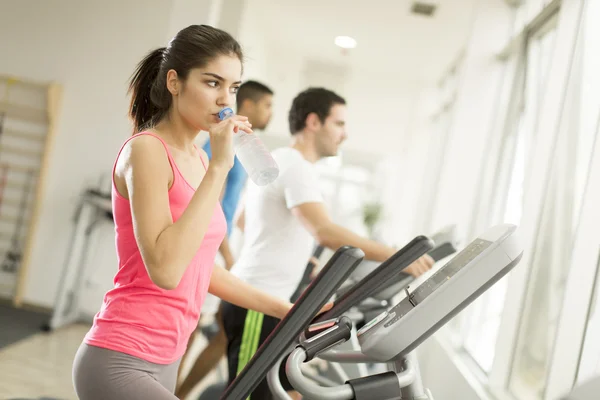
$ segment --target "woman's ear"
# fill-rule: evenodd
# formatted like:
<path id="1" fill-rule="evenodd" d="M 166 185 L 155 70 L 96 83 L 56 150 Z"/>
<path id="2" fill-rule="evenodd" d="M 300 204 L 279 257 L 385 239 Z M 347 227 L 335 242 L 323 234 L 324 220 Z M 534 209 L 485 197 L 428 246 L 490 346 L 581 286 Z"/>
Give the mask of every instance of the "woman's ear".
<path id="1" fill-rule="evenodd" d="M 173 96 L 177 96 L 179 94 L 180 90 L 180 82 L 178 78 L 177 72 L 172 69 L 167 72 L 167 76 L 166 80 L 167 88 L 169 91 Z"/>

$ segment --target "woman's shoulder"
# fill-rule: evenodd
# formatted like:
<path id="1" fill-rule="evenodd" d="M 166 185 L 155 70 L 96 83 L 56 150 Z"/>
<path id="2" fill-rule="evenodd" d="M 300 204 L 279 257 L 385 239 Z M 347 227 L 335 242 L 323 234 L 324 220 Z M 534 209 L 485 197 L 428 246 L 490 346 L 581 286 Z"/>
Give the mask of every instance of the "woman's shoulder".
<path id="1" fill-rule="evenodd" d="M 168 154 L 169 151 L 166 142 L 155 133 L 150 131 L 145 131 L 132 136 L 123 144 L 123 150 L 127 150 L 127 154 L 130 156 L 136 156 L 139 158 L 148 158 L 152 159 L 160 154 Z"/>
<path id="2" fill-rule="evenodd" d="M 153 165 L 152 169 L 159 165 L 169 166 L 169 152 L 168 147 L 164 141 L 157 135 L 151 132 L 142 132 L 131 137 L 124 143 L 116 161 L 116 172 L 126 169 L 128 167 L 148 169 Z"/>

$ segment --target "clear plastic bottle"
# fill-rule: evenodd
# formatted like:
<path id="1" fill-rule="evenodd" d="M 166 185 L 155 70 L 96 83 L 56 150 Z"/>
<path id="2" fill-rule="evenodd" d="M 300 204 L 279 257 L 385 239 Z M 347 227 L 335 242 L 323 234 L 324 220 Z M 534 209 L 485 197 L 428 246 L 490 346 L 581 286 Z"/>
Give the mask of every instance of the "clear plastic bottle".
<path id="1" fill-rule="evenodd" d="M 233 143 L 234 149 L 239 160 L 253 182 L 259 186 L 264 186 L 273 182 L 279 176 L 279 168 L 268 149 L 256 134 L 248 134 L 240 130 L 233 136 Z M 235 112 L 230 108 L 225 108 L 219 112 L 219 118 L 223 120 L 233 116 Z"/>

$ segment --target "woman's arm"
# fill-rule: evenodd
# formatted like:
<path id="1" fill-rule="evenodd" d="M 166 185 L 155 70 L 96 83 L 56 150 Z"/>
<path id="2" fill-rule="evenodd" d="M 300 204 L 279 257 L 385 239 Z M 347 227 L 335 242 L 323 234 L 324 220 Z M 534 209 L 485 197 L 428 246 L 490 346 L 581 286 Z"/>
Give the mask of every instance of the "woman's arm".
<path id="1" fill-rule="evenodd" d="M 218 201 L 227 173 L 227 168 L 214 164 L 209 167 L 201 183 L 186 209 L 177 221 L 173 222 L 169 204 L 168 189 L 172 174 L 171 166 L 162 143 L 152 136 L 143 135 L 129 141 L 118 160 L 114 181 L 125 185 L 127 196 L 130 202 L 134 232 L 144 263 L 151 279 L 157 286 L 168 290 L 176 288 L 185 271 L 201 244 Z"/>
<path id="2" fill-rule="evenodd" d="M 283 318 L 294 305 L 290 302 L 282 300 L 277 297 L 268 294 L 243 281 L 228 271 L 223 268 L 217 267 L 213 269 L 209 289 L 210 293 L 230 303 L 243 308 L 253 310 L 279 319 Z"/>

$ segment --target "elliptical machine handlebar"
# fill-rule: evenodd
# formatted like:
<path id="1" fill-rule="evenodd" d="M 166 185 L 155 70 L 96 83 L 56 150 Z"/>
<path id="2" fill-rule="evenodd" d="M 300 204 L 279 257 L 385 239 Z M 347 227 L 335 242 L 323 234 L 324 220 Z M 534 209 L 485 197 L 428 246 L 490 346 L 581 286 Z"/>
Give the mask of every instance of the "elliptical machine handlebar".
<path id="1" fill-rule="evenodd" d="M 349 380 L 341 385 L 326 387 L 320 385 L 305 377 L 301 369 L 301 364 L 308 361 L 308 353 L 303 347 L 297 347 L 291 354 L 286 363 L 286 373 L 291 384 L 304 396 L 311 398 L 326 398 L 330 400 L 365 400 L 372 399 L 375 392 L 378 399 L 401 398 L 401 388 L 410 385 L 415 381 L 416 373 L 416 362 L 411 358 L 405 359 L 402 372 L 395 372 L 391 371 Z M 351 361 L 346 358 L 345 362 L 365 362 L 365 360 L 359 359 Z M 429 399 L 433 399 L 430 394 Z"/>
<path id="2" fill-rule="evenodd" d="M 391 281 L 396 282 L 397 275 L 404 269 L 434 247 L 433 241 L 425 236 L 418 236 L 410 242 L 369 274 L 359 282 L 353 286 L 334 302 L 334 306 L 329 310 L 316 318 L 315 323 L 337 318 L 354 306 L 359 304 L 379 291 Z"/>
<path id="3" fill-rule="evenodd" d="M 377 292 L 372 295 L 372 299 L 375 301 L 384 301 L 389 299 L 417 278 L 405 272 L 401 272 L 391 279 L 385 282 L 378 288 Z M 441 260 L 457 252 L 457 250 L 451 242 L 444 242 L 438 245 L 426 253 L 436 262 L 436 263 Z M 335 294 L 339 297 L 346 293 L 352 286 L 352 283 L 344 287 L 344 286 Z"/>
<path id="4" fill-rule="evenodd" d="M 417 375 L 416 361 L 411 355 L 404 360 L 402 371 L 396 372 L 390 371 L 349 380 L 340 385 L 323 386 L 304 376 L 301 365 L 311 360 L 315 356 L 325 360 L 347 363 L 363 363 L 376 361 L 359 352 L 353 351 L 326 351 L 326 349 L 334 347 L 349 339 L 350 335 L 350 328 L 346 337 L 342 338 L 340 333 L 334 328 L 339 327 L 343 330 L 345 324 L 348 328 L 350 321 L 342 321 L 347 318 L 342 316 L 331 328 L 323 332 L 320 338 L 322 351 L 316 354 L 301 344 L 293 350 L 286 363 L 286 374 L 292 386 L 305 396 L 312 398 L 335 400 L 365 400 L 373 398 L 373 393 L 377 393 L 377 398 L 398 398 L 401 394 L 401 388 L 413 384 Z M 291 399 L 282 387 L 279 377 L 280 364 L 283 360 L 282 356 L 268 374 L 268 378 L 271 389 L 277 399 Z M 430 394 L 428 399 L 434 399 Z"/>
<path id="5" fill-rule="evenodd" d="M 431 392 L 423 386 L 415 351 L 416 347 L 497 282 L 518 264 L 523 254 L 523 248 L 516 226 L 508 224 L 500 224 L 489 229 L 475 239 L 451 260 L 422 283 L 395 306 L 370 321 L 356 333 L 361 352 L 331 350 L 320 353 L 319 358 L 326 360 L 353 363 L 375 362 L 388 364 L 393 370 L 385 373 L 347 380 L 341 385 L 322 386 L 305 377 L 300 365 L 310 357 L 303 347 L 297 345 L 286 362 L 286 373 L 289 381 L 296 390 L 309 398 L 332 400 L 353 399 L 358 400 L 373 399 L 407 398 L 433 399 Z M 279 370 L 276 366 L 269 373 L 269 383 L 277 399 L 287 399 L 277 379 Z M 320 347 L 330 349 L 338 338 L 332 334 L 328 341 L 325 337 Z"/>
<path id="6" fill-rule="evenodd" d="M 299 347 L 302 347 L 306 353 L 306 361 L 309 361 L 331 347 L 344 342 L 350 339 L 353 325 L 351 320 L 347 317 L 343 316 L 336 320 L 326 321 L 313 325 L 305 332 L 300 340 Z M 313 334 L 309 337 L 310 332 Z"/>
<path id="7" fill-rule="evenodd" d="M 348 318 L 336 320 L 345 312 L 355 305 L 359 304 L 379 291 L 388 281 L 397 279 L 402 270 L 433 248 L 433 241 L 424 236 L 419 235 L 365 277 L 346 292 L 336 301 L 331 309 L 315 319 L 300 339 L 300 343 L 306 337 L 312 335 L 314 331 L 324 326 L 329 327 L 333 325 L 332 321 L 344 321 Z M 267 378 L 271 389 L 277 399 L 290 399 L 281 384 L 279 377 L 279 366 L 287 354 L 280 354 L 275 365 L 269 372 Z M 344 341 L 344 340 L 327 341 L 334 339 L 340 339 L 343 335 L 333 337 L 329 337 L 321 342 L 320 349 L 324 351 Z M 352 386 L 346 386 L 336 387 L 341 390 L 341 394 L 331 393 L 333 399 L 340 395 L 344 398 L 352 398 Z M 303 361 L 310 358 L 306 351 L 300 344 L 294 354 L 302 353 L 305 357 Z M 323 387 L 314 385 L 320 387 L 320 394 L 324 396 Z M 298 380 L 307 379 L 300 375 L 297 375 Z M 288 366 L 293 365 L 288 358 Z"/>
<path id="8" fill-rule="evenodd" d="M 286 353 L 322 307 L 326 304 L 336 290 L 348 277 L 363 259 L 364 254 L 360 249 L 346 246 L 340 247 L 301 296 L 289 312 L 259 348 L 256 353 L 225 391 L 220 399 L 227 400 L 243 400 L 252 392 L 280 357 Z"/>

